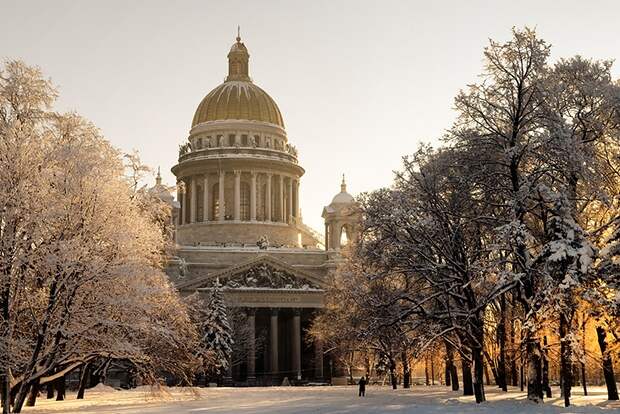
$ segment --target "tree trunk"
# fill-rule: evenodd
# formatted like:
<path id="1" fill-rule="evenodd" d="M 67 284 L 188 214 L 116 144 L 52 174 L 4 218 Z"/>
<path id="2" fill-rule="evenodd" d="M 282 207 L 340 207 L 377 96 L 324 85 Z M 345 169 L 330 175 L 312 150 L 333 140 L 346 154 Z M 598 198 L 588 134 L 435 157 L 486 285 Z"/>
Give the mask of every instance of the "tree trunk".
<path id="1" fill-rule="evenodd" d="M 38 397 L 40 385 L 39 384 L 39 380 L 36 380 L 32 385 L 26 401 L 25 405 L 29 407 L 33 407 L 35 406 L 37 397 Z"/>
<path id="2" fill-rule="evenodd" d="M 528 400 L 536 402 L 542 402 L 543 398 L 542 389 L 542 377 L 541 350 L 539 341 L 530 333 L 528 333 L 527 343 L 526 341 L 528 363 L 527 372 L 527 388 Z"/>
<path id="3" fill-rule="evenodd" d="M 66 387 L 65 376 L 63 375 L 56 380 L 56 393 L 57 391 L 56 401 L 62 401 L 65 399 Z"/>
<path id="4" fill-rule="evenodd" d="M 0 377 L 0 391 L 2 410 L 2 414 L 10 414 L 10 386 L 9 382 L 8 373 L 6 372 Z M 5 371 L 8 371 L 6 368 Z"/>
<path id="5" fill-rule="evenodd" d="M 586 367 L 584 362 L 583 361 L 580 363 L 581 367 L 581 377 L 582 385 L 584 393 L 584 397 L 588 395 L 588 392 L 586 380 Z"/>
<path id="6" fill-rule="evenodd" d="M 389 366 L 391 384 L 393 389 L 397 389 L 396 365 L 396 363 L 392 357 L 389 358 L 390 368 Z"/>
<path id="7" fill-rule="evenodd" d="M 431 385 L 435 386 L 435 377 L 434 360 L 433 356 L 432 354 L 430 358 L 431 376 Z"/>
<path id="8" fill-rule="evenodd" d="M 428 355 L 426 355 L 425 358 L 425 385 L 428 386 L 430 385 L 429 366 L 428 359 Z"/>
<path id="9" fill-rule="evenodd" d="M 588 396 L 587 384 L 586 371 L 586 367 L 585 362 L 587 353 L 586 346 L 586 327 L 587 321 L 586 317 L 584 313 L 582 313 L 582 321 L 581 325 L 582 331 L 582 344 L 583 358 L 580 363 L 581 367 L 581 375 L 582 385 L 584 392 L 584 396 Z"/>
<path id="10" fill-rule="evenodd" d="M 608 400 L 619 400 L 619 396 L 615 379 L 612 356 L 608 349 L 608 345 L 606 341 L 606 331 L 601 325 L 596 328 L 598 343 L 601 351 L 603 372 L 608 394 Z"/>
<path id="11" fill-rule="evenodd" d="M 571 388 L 573 381 L 573 377 L 571 357 L 571 345 L 569 337 L 570 331 L 570 322 L 572 318 L 565 313 L 571 310 L 566 310 L 565 312 L 561 312 L 560 317 L 560 333 L 561 349 L 560 351 L 561 355 L 560 368 L 562 384 L 562 392 L 564 399 L 564 403 L 565 407 L 570 406 Z"/>
<path id="12" fill-rule="evenodd" d="M 446 385 L 451 385 L 453 391 L 459 391 L 459 384 L 458 375 L 456 367 L 454 363 L 454 351 L 452 345 L 447 341 L 445 341 L 446 353 L 446 366 L 447 374 Z"/>
<path id="13" fill-rule="evenodd" d="M 474 374 L 473 383 L 476 402 L 479 403 L 486 401 L 483 382 L 484 360 L 482 348 L 476 347 L 472 348 L 472 358 L 474 362 Z"/>
<path id="14" fill-rule="evenodd" d="M 16 393 L 13 398 L 13 413 L 21 413 L 24 404 L 27 396 L 30 390 L 31 384 L 22 382 L 18 388 Z"/>
<path id="15" fill-rule="evenodd" d="M 511 380 L 512 386 L 518 386 L 519 384 L 518 378 L 517 361 L 517 356 L 515 342 L 515 332 L 513 320 L 514 316 L 514 304 L 511 304 L 510 309 L 510 315 L 507 332 L 510 351 L 510 368 Z"/>
<path id="16" fill-rule="evenodd" d="M 490 376 L 488 371 L 490 367 L 490 369 L 492 374 L 495 382 L 495 384 L 499 386 L 500 382 L 497 368 L 490 355 L 488 352 L 484 352 L 485 360 L 486 358 L 485 371 L 486 382 L 490 387 Z"/>
<path id="17" fill-rule="evenodd" d="M 451 378 L 452 390 L 454 391 L 458 391 L 459 389 L 459 382 L 457 369 L 456 365 L 452 362 L 451 370 L 450 375 L 451 373 Z"/>
<path id="18" fill-rule="evenodd" d="M 487 387 L 491 385 L 491 383 L 488 366 L 490 364 L 484 364 L 484 375 Z M 494 378 L 497 385 L 497 376 L 494 369 L 491 370 L 494 371 Z"/>
<path id="19" fill-rule="evenodd" d="M 524 363 L 523 358 L 521 358 L 519 366 L 519 379 L 520 391 L 523 392 L 524 390 L 524 381 L 525 383 L 524 376 Z"/>
<path id="20" fill-rule="evenodd" d="M 515 387 L 519 385 L 519 372 L 517 366 L 516 355 L 513 354 L 511 358 L 511 380 L 512 386 L 516 386 Z"/>
<path id="21" fill-rule="evenodd" d="M 54 393 L 54 385 L 52 382 L 48 382 L 46 386 L 47 390 L 47 394 L 46 398 L 49 399 L 53 399 L 55 394 Z"/>
<path id="22" fill-rule="evenodd" d="M 461 358 L 462 362 L 463 387 L 463 395 L 474 395 L 472 380 L 471 366 L 469 362 L 465 358 Z"/>
<path id="23" fill-rule="evenodd" d="M 401 354 L 402 363 L 403 367 L 403 388 L 407 388 L 406 389 L 410 388 L 411 373 L 408 359 L 406 351 L 402 351 Z"/>
<path id="24" fill-rule="evenodd" d="M 551 388 L 549 382 L 549 370 L 547 342 L 547 338 L 546 335 L 543 339 L 544 348 L 542 354 L 542 385 L 545 392 L 547 398 L 552 398 L 552 393 Z"/>
<path id="25" fill-rule="evenodd" d="M 499 347 L 499 358 L 497 370 L 497 384 L 503 391 L 507 391 L 506 362 L 506 301 L 505 294 L 502 294 L 500 300 L 500 321 L 497 327 L 497 339 Z"/>
<path id="26" fill-rule="evenodd" d="M 84 399 L 85 390 L 90 376 L 90 365 L 91 364 L 87 363 L 82 367 L 81 372 L 79 386 L 77 395 L 76 399 Z"/>

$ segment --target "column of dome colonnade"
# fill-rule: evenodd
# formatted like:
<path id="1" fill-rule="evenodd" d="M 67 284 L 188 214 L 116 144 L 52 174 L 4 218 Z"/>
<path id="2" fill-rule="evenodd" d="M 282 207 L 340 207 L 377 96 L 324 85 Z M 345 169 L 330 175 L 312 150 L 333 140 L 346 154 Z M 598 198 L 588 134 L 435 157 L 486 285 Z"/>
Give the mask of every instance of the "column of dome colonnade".
<path id="1" fill-rule="evenodd" d="M 249 52 L 238 36 L 228 55 L 228 75 L 225 81 L 207 94 L 196 109 L 187 141 L 180 146 L 178 162 L 171 170 L 177 178 L 180 209 L 177 222 L 176 235 L 178 243 L 187 245 L 206 244 L 252 244 L 265 235 L 272 244 L 293 247 L 316 245 L 316 239 L 302 222 L 300 204 L 300 180 L 305 172 L 298 162 L 296 148 L 289 142 L 280 110 L 274 100 L 262 89 L 255 85 L 249 75 Z"/>
<path id="2" fill-rule="evenodd" d="M 300 178 L 295 176 L 274 173 L 265 171 L 247 170 L 232 170 L 213 173 L 206 173 L 180 178 L 178 186 L 178 196 L 181 212 L 178 217 L 177 224 L 182 225 L 220 221 L 271 222 L 277 223 L 296 224 L 300 217 L 299 196 Z M 232 199 L 226 196 L 226 187 L 232 180 Z"/>

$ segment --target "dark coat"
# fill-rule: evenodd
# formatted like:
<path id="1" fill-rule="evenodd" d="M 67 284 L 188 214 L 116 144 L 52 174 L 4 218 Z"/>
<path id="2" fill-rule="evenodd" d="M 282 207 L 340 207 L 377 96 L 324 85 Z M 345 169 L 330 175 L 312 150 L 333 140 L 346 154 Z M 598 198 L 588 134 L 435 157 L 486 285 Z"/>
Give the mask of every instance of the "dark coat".
<path id="1" fill-rule="evenodd" d="M 365 385 L 366 387 L 367 382 L 363 376 L 358 382 L 360 390 L 365 390 Z"/>

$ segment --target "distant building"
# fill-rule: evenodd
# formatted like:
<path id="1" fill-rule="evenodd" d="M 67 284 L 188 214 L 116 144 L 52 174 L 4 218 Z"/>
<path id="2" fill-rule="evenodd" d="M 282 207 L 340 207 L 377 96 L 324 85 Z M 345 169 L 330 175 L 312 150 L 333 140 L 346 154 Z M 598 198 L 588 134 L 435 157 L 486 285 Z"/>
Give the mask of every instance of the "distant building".
<path id="1" fill-rule="evenodd" d="M 357 214 L 353 197 L 347 193 L 343 177 L 341 191 L 324 210 L 325 237 L 303 224 L 299 200 L 301 178 L 305 171 L 298 163 L 297 150 L 288 140 L 282 115 L 275 101 L 263 90 L 254 84 L 249 76 L 249 52 L 238 36 L 228 55 L 229 69 L 226 80 L 206 95 L 196 110 L 187 143 L 180 147 L 178 164 L 171 168 L 177 179 L 179 205 L 173 205 L 176 222 L 176 258 L 169 263 L 168 272 L 182 294 L 208 292 L 217 280 L 221 283 L 229 306 L 242 308 L 247 314 L 248 329 L 267 339 L 260 353 L 251 346 L 243 362 L 233 366 L 227 378 L 235 384 L 279 384 L 286 377 L 290 380 L 322 380 L 330 376 L 321 343 L 307 341 L 304 334 L 317 310 L 324 306 L 324 291 L 328 276 L 337 266 L 341 241 L 354 237 Z"/>

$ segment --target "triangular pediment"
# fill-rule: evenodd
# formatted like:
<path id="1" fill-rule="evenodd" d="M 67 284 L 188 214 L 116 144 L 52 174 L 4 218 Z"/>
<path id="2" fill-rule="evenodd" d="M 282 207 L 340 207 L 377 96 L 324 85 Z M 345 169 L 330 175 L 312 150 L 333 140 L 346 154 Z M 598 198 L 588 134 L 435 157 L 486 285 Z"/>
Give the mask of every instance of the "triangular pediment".
<path id="1" fill-rule="evenodd" d="M 222 286 L 235 289 L 242 288 L 285 289 L 322 289 L 324 282 L 319 277 L 303 270 L 296 268 L 285 262 L 269 255 L 260 255 L 247 261 L 187 282 L 178 285 L 179 290 L 186 290 L 212 287 L 217 280 Z"/>

